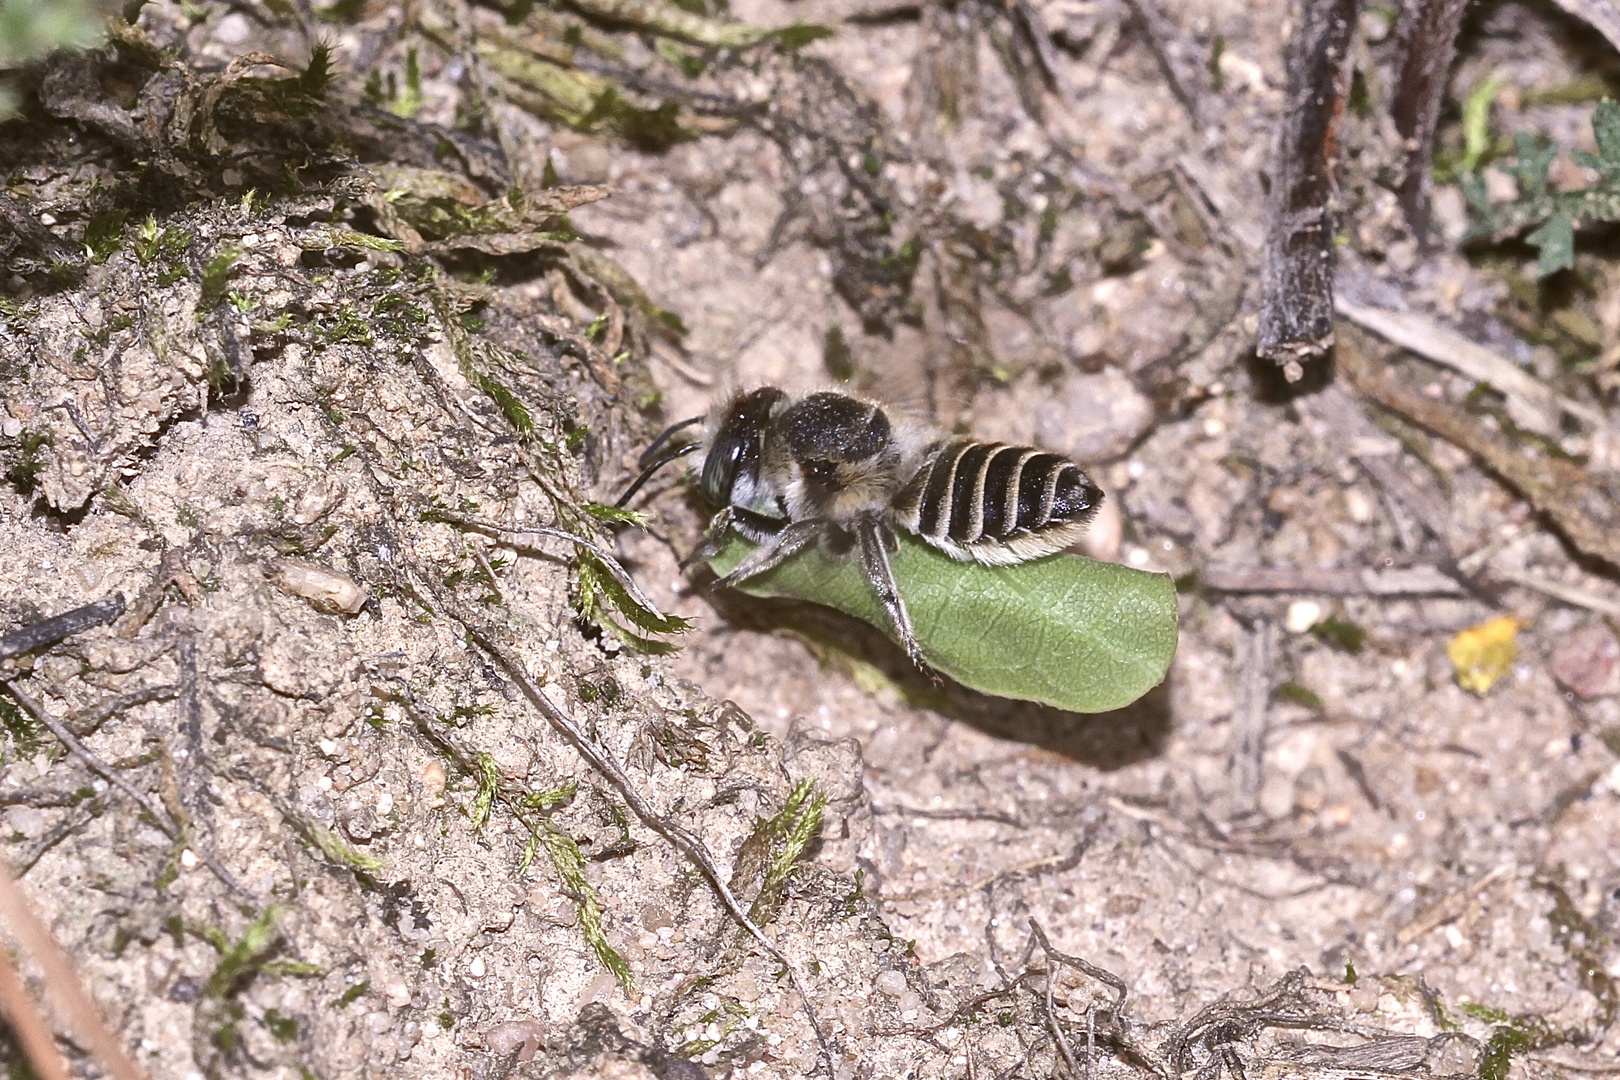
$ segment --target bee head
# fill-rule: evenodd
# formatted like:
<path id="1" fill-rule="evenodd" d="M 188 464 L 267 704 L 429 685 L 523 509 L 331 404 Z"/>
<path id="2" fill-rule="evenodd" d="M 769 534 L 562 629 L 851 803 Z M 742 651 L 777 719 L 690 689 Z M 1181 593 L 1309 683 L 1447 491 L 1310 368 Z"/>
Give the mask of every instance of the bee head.
<path id="1" fill-rule="evenodd" d="M 822 392 L 808 396 L 781 413 L 780 422 L 789 452 L 805 482 L 817 488 L 838 486 L 850 471 L 861 472 L 892 447 L 891 423 L 885 413 L 875 406 L 838 393 Z"/>
<path id="2" fill-rule="evenodd" d="M 763 438 L 772 413 L 788 395 L 779 389 L 765 387 L 738 396 L 731 400 L 718 418 L 701 472 L 701 485 L 705 495 L 712 504 L 722 506 L 735 502 L 745 506 L 753 501 L 757 493 Z"/>

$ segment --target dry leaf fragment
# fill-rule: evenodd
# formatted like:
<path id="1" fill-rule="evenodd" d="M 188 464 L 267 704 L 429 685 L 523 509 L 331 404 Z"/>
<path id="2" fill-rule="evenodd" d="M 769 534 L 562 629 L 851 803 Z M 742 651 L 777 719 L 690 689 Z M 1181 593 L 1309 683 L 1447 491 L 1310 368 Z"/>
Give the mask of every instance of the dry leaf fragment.
<path id="1" fill-rule="evenodd" d="M 370 596 L 367 591 L 344 573 L 303 559 L 283 558 L 272 564 L 269 573 L 270 580 L 285 591 L 308 600 L 317 610 L 331 614 L 357 614 L 363 607 Z"/>
<path id="2" fill-rule="evenodd" d="M 1459 632 L 1447 646 L 1447 654 L 1454 667 L 1459 686 L 1482 696 L 1503 676 L 1510 671 L 1517 654 L 1516 635 L 1521 623 L 1511 616 L 1500 616 Z"/>

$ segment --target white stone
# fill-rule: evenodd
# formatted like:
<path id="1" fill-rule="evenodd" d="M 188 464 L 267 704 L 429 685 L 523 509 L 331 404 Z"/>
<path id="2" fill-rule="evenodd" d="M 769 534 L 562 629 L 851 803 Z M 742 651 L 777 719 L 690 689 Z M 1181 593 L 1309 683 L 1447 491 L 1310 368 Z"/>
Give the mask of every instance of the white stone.
<path id="1" fill-rule="evenodd" d="M 1285 625 L 1289 632 L 1299 634 L 1307 632 L 1322 619 L 1323 611 L 1320 604 L 1309 600 L 1299 600 L 1291 603 L 1287 611 Z"/>
<path id="2" fill-rule="evenodd" d="M 239 45 L 248 39 L 251 33 L 251 26 L 247 17 L 239 12 L 231 12 L 221 18 L 215 28 L 215 40 L 226 45 Z"/>
<path id="3" fill-rule="evenodd" d="M 879 992 L 889 996 L 898 996 L 907 990 L 907 983 L 903 972 L 896 970 L 890 970 L 881 973 L 876 980 L 876 988 Z"/>

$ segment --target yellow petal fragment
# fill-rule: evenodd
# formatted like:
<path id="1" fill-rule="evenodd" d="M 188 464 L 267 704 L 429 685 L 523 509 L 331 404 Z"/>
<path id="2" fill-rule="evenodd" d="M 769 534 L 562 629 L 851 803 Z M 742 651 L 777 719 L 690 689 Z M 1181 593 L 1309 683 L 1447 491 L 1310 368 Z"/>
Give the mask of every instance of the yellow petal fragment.
<path id="1" fill-rule="evenodd" d="M 1517 654 L 1516 634 L 1522 624 L 1513 617 L 1500 616 L 1459 632 L 1447 646 L 1447 654 L 1454 667 L 1458 683 L 1462 688 L 1483 696 L 1502 677 L 1510 671 Z"/>

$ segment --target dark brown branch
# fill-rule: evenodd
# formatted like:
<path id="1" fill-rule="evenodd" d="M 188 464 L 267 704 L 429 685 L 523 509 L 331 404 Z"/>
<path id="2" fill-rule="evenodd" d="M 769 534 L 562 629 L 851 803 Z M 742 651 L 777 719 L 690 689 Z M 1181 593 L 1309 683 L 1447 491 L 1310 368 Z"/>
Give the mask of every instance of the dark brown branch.
<path id="1" fill-rule="evenodd" d="M 1430 212 L 1428 200 L 1429 166 L 1436 122 L 1447 75 L 1454 52 L 1454 44 L 1468 0 L 1420 0 L 1407 8 L 1405 50 L 1392 105 L 1392 117 L 1397 131 L 1404 141 L 1405 168 L 1398 195 L 1408 225 L 1420 241 L 1428 231 Z"/>
<path id="2" fill-rule="evenodd" d="M 1303 378 L 1303 362 L 1324 355 L 1333 343 L 1334 315 L 1332 293 L 1333 249 L 1336 221 L 1337 168 L 1342 120 L 1349 88 L 1350 46 L 1360 9 L 1359 0 L 1302 0 L 1298 24 L 1288 50 L 1285 110 L 1271 181 L 1270 217 L 1262 267 L 1260 321 L 1257 346 L 1258 355 L 1281 366 L 1289 383 Z"/>
<path id="3" fill-rule="evenodd" d="M 0 660 L 5 660 L 40 647 L 50 645 L 116 619 L 124 612 L 125 602 L 121 593 L 111 597 L 26 626 L 0 637 Z"/>

